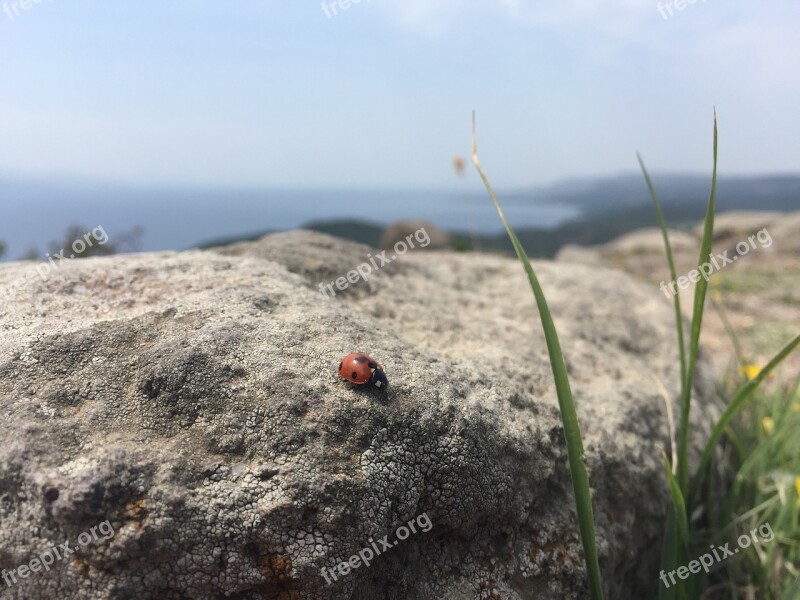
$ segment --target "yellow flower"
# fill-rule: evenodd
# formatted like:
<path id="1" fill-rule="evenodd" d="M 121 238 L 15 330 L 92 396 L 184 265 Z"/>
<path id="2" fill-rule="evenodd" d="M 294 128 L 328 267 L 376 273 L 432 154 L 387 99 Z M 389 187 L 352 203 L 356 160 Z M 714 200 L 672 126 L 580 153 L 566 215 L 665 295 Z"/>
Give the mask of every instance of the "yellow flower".
<path id="1" fill-rule="evenodd" d="M 748 363 L 741 366 L 739 370 L 748 380 L 752 380 L 759 374 L 761 370 L 761 366 L 755 363 Z"/>
<path id="2" fill-rule="evenodd" d="M 762 429 L 766 435 L 770 434 L 774 427 L 774 422 L 773 418 L 769 417 L 764 417 L 761 422 Z"/>

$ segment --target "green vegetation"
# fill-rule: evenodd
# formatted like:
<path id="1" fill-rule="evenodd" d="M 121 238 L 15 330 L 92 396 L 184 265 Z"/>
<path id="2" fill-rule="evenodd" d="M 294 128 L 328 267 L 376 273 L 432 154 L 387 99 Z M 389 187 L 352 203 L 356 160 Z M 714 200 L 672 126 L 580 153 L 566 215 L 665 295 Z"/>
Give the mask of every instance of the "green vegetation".
<path id="1" fill-rule="evenodd" d="M 579 525 L 591 595 L 594 600 L 603 600 L 603 591 L 596 543 L 590 485 L 584 461 L 584 451 L 579 424 L 569 382 L 566 365 L 554 323 L 542 289 L 524 249 L 519 240 L 507 221 L 489 181 L 482 169 L 478 158 L 475 131 L 475 117 L 473 113 L 473 140 L 472 155 L 475 166 L 482 179 L 510 239 L 528 277 L 537 305 L 547 345 L 558 398 L 560 411 L 568 453 L 568 459 L 572 480 Z"/>
<path id="2" fill-rule="evenodd" d="M 128 231 L 116 234 L 112 240 L 108 237 L 104 243 L 95 242 L 90 246 L 86 244 L 84 250 L 75 253 L 75 258 L 87 258 L 93 256 L 105 256 L 117 254 L 126 251 L 136 251 L 139 246 L 139 240 L 143 232 L 143 227 L 135 227 Z M 91 232 L 93 228 L 88 228 L 81 225 L 73 225 L 68 227 L 61 242 L 57 240 L 49 242 L 49 253 L 54 256 L 63 249 L 71 248 L 75 240 L 81 240 L 86 232 Z"/>
<path id="3" fill-rule="evenodd" d="M 720 591 L 715 598 L 750 597 L 779 600 L 800 598 L 800 588 L 794 596 L 791 589 L 800 565 L 800 435 L 800 377 L 794 383 L 756 396 L 726 431 L 736 475 L 727 500 L 718 511 L 708 511 L 708 529 L 705 536 L 722 542 L 734 539 L 768 522 L 775 536 L 773 541 L 744 552 L 723 564 L 724 569 L 717 573 L 714 582 L 708 587 Z"/>
<path id="4" fill-rule="evenodd" d="M 762 369 L 742 364 L 737 365 L 746 376 L 723 380 L 718 389 L 727 407 L 713 427 L 696 470 L 691 471 L 689 461 L 689 417 L 708 284 L 702 278 L 697 282 L 687 346 L 679 295 L 674 296 L 675 319 L 680 359 L 680 417 L 677 441 L 673 440 L 673 464 L 663 452 L 666 486 L 673 505 L 666 517 L 661 576 L 689 566 L 693 560 L 709 552 L 709 545 L 729 544 L 739 536 L 768 528 L 775 535 L 728 560 L 717 560 L 707 575 L 700 569 L 659 588 L 660 599 L 688 600 L 719 598 L 774 600 L 800 597 L 800 583 L 793 581 L 800 567 L 800 439 L 796 433 L 800 420 L 800 377 L 791 388 L 775 395 L 758 388 L 800 344 L 800 334 L 793 337 Z M 528 276 L 544 330 L 559 401 L 591 596 L 594 600 L 603 598 L 595 537 L 589 482 L 584 463 L 581 434 L 557 333 L 542 290 L 519 237 L 508 224 L 489 181 L 480 166 L 475 145 L 473 115 L 473 161 L 498 212 L 509 239 Z M 717 189 L 717 121 L 714 117 L 713 174 L 698 265 L 703 264 L 711 249 Z M 639 158 L 662 232 L 671 277 L 675 279 L 676 270 L 665 219 L 650 176 Z M 741 364 L 741 345 L 726 321 Z M 724 478 L 732 467 L 736 475 L 732 485 Z"/>
<path id="5" fill-rule="evenodd" d="M 756 272 L 740 270 L 730 270 L 728 271 L 721 271 L 715 274 L 713 286 L 716 291 L 723 294 L 733 294 L 743 292 L 757 292 L 760 290 L 767 290 L 780 284 L 783 278 L 780 273 L 770 272 Z"/>
<path id="6" fill-rule="evenodd" d="M 113 240 L 107 238 L 103 243 L 98 243 L 98 239 L 94 239 L 92 245 L 85 244 L 83 250 L 75 253 L 74 258 L 85 258 L 93 256 L 106 256 L 126 252 L 138 251 L 140 247 L 140 239 L 144 232 L 142 226 L 136 226 L 128 231 L 115 234 Z M 81 225 L 71 225 L 66 230 L 61 240 L 53 240 L 48 245 L 48 254 L 55 256 L 62 250 L 70 249 L 75 241 L 83 239 L 84 235 L 94 230 Z M 39 252 L 38 248 L 32 247 L 16 260 L 27 261 L 35 261 L 45 259 L 45 254 Z M 0 239 L 0 259 L 5 253 L 8 246 Z M 72 254 L 72 251 L 66 251 L 67 254 Z"/>
<path id="7" fill-rule="evenodd" d="M 677 465 L 667 466 L 674 513 L 667 519 L 662 569 L 668 573 L 688 563 L 689 559 L 704 554 L 710 543 L 723 543 L 730 540 L 731 531 L 748 532 L 768 522 L 779 539 L 785 519 L 772 522 L 764 518 L 756 523 L 751 520 L 758 511 L 742 503 L 745 499 L 741 493 L 730 493 L 731 505 L 728 511 L 714 511 L 713 475 L 707 470 L 717 450 L 717 445 L 734 421 L 746 420 L 743 409 L 763 404 L 761 399 L 751 400 L 759 386 L 800 343 L 800 335 L 796 336 L 785 345 L 781 351 L 749 380 L 731 389 L 723 388 L 723 399 L 731 398 L 722 416 L 715 425 L 702 453 L 699 467 L 689 480 L 688 445 L 689 414 L 693 379 L 708 282 L 700 279 L 695 288 L 688 362 L 681 383 L 681 419 L 679 433 Z M 661 597 L 685 599 L 706 597 L 716 589 L 729 589 L 731 598 L 738 598 L 741 591 L 733 581 L 724 582 L 715 589 L 701 573 L 685 580 L 679 579 L 675 586 L 661 588 Z M 762 582 L 762 586 L 756 588 L 763 598 L 783 599 L 788 586 L 778 585 L 781 591 L 774 596 L 766 583 L 771 578 L 765 568 L 772 569 L 775 563 L 766 559 L 774 550 L 763 552 L 755 545 L 753 553 L 742 552 L 741 557 L 756 555 L 760 560 L 751 572 L 741 568 L 735 571 L 740 579 Z M 704 262 L 711 248 L 716 191 L 717 153 L 717 124 L 715 115 L 714 126 L 713 176 L 698 265 Z M 739 452 L 740 466 L 736 481 L 745 474 L 740 467 L 768 452 L 760 438 L 751 438 L 743 445 L 743 438 L 733 442 Z M 669 265 L 674 274 L 673 258 L 664 221 L 660 216 L 660 204 L 651 184 L 651 195 L 659 217 Z M 676 310 L 676 325 L 679 341 L 683 335 L 683 324 L 678 295 L 674 299 Z M 704 497 L 695 504 L 703 480 L 709 483 Z M 696 507 L 705 509 L 699 518 L 690 520 Z M 784 411 L 792 404 L 785 398 L 780 405 Z M 649 184 L 650 180 L 644 164 L 640 161 L 644 175 Z M 686 350 L 681 343 L 680 349 L 682 366 Z M 676 486 L 670 468 L 678 470 Z M 795 450 L 794 456 L 795 468 L 800 456 Z M 744 521 L 749 521 L 750 529 L 741 528 Z M 758 458 L 757 462 L 764 466 L 769 462 Z M 692 529 L 687 535 L 684 522 Z M 731 565 L 723 563 L 724 568 L 731 570 Z"/>

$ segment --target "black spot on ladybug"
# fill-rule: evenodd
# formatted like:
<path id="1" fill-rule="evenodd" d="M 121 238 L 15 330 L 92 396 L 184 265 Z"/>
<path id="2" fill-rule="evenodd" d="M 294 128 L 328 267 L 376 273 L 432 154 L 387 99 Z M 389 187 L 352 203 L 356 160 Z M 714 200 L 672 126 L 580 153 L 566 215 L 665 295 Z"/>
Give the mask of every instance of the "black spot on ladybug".
<path id="1" fill-rule="evenodd" d="M 352 379 L 356 380 L 357 378 L 357 374 L 354 370 L 351 375 Z"/>
<path id="2" fill-rule="evenodd" d="M 339 370 L 341 371 L 343 367 L 343 362 L 340 362 L 338 369 Z"/>
<path id="3" fill-rule="evenodd" d="M 371 369 L 376 369 L 378 364 L 372 361 L 369 361 L 368 363 L 368 367 Z"/>

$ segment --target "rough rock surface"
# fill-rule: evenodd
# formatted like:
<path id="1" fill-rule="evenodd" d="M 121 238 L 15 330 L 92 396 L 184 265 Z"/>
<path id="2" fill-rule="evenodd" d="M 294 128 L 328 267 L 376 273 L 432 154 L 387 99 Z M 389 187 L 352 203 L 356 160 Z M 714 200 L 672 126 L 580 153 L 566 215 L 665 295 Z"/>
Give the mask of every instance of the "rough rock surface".
<path id="1" fill-rule="evenodd" d="M 16 570 L 16 584 L 0 583 L 1 599 L 453 599 L 574 599 L 587 597 L 565 450 L 545 344 L 525 276 L 517 262 L 500 256 L 445 253 L 408 254 L 332 298 L 319 293 L 318 284 L 347 274 L 376 250 L 319 234 L 293 232 L 219 250 L 129 255 L 68 262 L 44 279 L 34 278 L 12 294 L 5 287 L 33 267 L 21 263 L 0 266 L 0 404 L 0 569 Z M 667 404 L 675 411 L 678 371 L 670 307 L 656 291 L 619 272 L 542 262 L 537 264 L 563 342 L 585 438 L 586 459 L 592 483 L 601 561 L 610 598 L 643 598 L 658 589 L 657 558 L 666 500 L 659 448 L 668 448 Z M 359 349 L 383 361 L 391 383 L 384 392 L 355 387 L 334 375 L 339 358 Z M 358 552 L 423 515 L 433 524 L 328 585 L 321 573 Z M 20 576 L 19 567 L 66 540 L 76 551 L 43 570 Z M 710 390 L 702 388 L 692 419 L 700 436 L 708 428 Z M 80 535 L 108 519 L 114 535 L 79 545 Z"/>

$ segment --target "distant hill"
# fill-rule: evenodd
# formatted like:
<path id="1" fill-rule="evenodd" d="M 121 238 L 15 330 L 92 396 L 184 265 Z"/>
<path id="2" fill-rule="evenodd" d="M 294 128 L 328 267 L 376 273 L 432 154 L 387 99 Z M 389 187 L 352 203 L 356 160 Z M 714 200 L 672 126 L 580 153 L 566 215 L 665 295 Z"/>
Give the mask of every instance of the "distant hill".
<path id="1" fill-rule="evenodd" d="M 594 245 L 608 242 L 625 233 L 645 227 L 657 226 L 657 219 L 652 205 L 640 205 L 613 209 L 602 212 L 589 211 L 579 218 L 568 222 L 554 229 L 519 228 L 515 231 L 531 257 L 552 258 L 561 247 L 567 244 Z M 667 204 L 664 208 L 665 218 L 669 226 L 678 229 L 689 229 L 705 216 L 705 203 Z M 500 250 L 507 252 L 514 252 L 507 235 L 503 232 L 496 235 L 479 237 L 479 243 L 482 249 Z M 467 242 L 470 238 L 464 233 L 456 235 L 457 242 Z"/>
<path id="2" fill-rule="evenodd" d="M 650 204 L 647 189 L 641 174 L 628 174 L 613 177 L 592 179 L 573 179 L 545 187 L 509 191 L 503 195 L 503 201 L 509 203 L 542 202 L 564 204 L 581 208 L 585 212 L 606 212 L 610 209 L 619 209 Z M 787 211 L 800 209 L 800 176 L 792 174 L 781 175 L 746 177 L 718 177 L 718 210 L 723 211 L 749 209 Z M 662 205 L 704 205 L 710 192 L 710 177 L 704 175 L 656 174 L 652 178 Z"/>
<path id="3" fill-rule="evenodd" d="M 644 181 L 640 173 L 599 179 L 570 180 L 544 188 L 511 191 L 501 195 L 503 204 L 534 202 L 561 203 L 582 208 L 582 215 L 553 229 L 518 228 L 517 234 L 531 256 L 552 257 L 565 244 L 591 245 L 604 243 L 635 229 L 657 225 L 656 216 Z M 752 177 L 718 177 L 716 204 L 718 213 L 739 210 L 791 211 L 800 210 L 800 175 L 777 175 Z M 710 176 L 656 174 L 652 178 L 669 226 L 679 229 L 687 229 L 704 218 L 711 185 Z M 495 235 L 481 235 L 478 240 L 482 248 L 514 252 L 504 231 Z M 456 233 L 458 243 L 468 243 L 470 237 L 464 233 Z"/>

